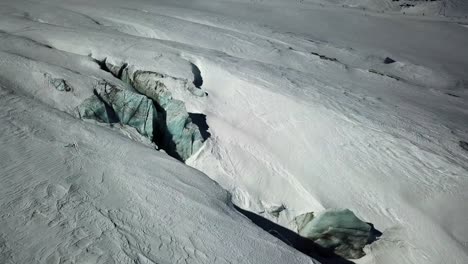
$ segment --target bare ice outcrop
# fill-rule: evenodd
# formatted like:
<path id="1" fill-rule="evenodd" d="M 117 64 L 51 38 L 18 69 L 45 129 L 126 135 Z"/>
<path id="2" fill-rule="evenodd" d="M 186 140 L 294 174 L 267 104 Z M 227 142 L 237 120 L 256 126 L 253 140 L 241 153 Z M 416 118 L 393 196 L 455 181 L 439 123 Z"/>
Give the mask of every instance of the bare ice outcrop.
<path id="1" fill-rule="evenodd" d="M 150 71 L 136 70 L 134 66 L 129 67 L 126 63 L 116 65 L 106 60 L 98 62 L 103 70 L 110 72 L 114 76 L 134 87 L 130 90 L 122 90 L 104 82 L 104 92 L 99 89 L 95 89 L 95 95 L 84 102 L 79 108 L 80 117 L 94 119 L 101 122 L 112 123 L 119 122 L 136 128 L 138 132 L 154 141 L 160 148 L 165 150 L 170 155 L 180 160 L 184 161 L 201 148 L 203 141 L 207 138 L 202 135 L 199 127 L 192 121 L 183 101 L 174 98 L 171 89 L 182 89 L 197 97 L 202 97 L 207 94 L 193 83 L 202 84 L 201 77 L 198 71 L 197 82 L 191 83 L 188 80 Z M 129 117 L 127 112 L 135 113 Z"/>
<path id="2" fill-rule="evenodd" d="M 306 213 L 295 218 L 296 223 L 299 235 L 309 239 L 325 249 L 331 250 L 336 254 L 346 258 L 356 259 L 365 255 L 363 251 L 364 246 L 374 241 L 379 232 L 374 229 L 372 225 L 362 221 L 351 211 L 347 209 L 340 210 L 336 209 L 329 209 L 315 216 L 311 213 Z"/>
<path id="3" fill-rule="evenodd" d="M 151 100 L 145 96 L 129 91 L 120 89 L 105 81 L 100 81 L 94 91 L 94 95 L 83 102 L 78 108 L 79 117 L 85 119 L 94 119 L 101 122 L 110 123 L 119 123 L 128 125 L 135 128 L 141 134 L 152 140 L 154 136 L 153 126 L 157 122 L 158 114 Z"/>
<path id="4" fill-rule="evenodd" d="M 200 148 L 203 142 L 203 138 L 198 127 L 191 120 L 185 106 L 184 102 L 173 98 L 171 93 L 165 84 L 161 81 L 162 75 L 158 73 L 145 71 L 139 71 L 131 72 L 128 68 L 124 70 L 122 78 L 127 81 L 139 92 L 152 99 L 156 104 L 165 117 L 165 124 L 159 124 L 163 137 L 159 144 L 171 155 L 183 160 L 187 159 Z"/>

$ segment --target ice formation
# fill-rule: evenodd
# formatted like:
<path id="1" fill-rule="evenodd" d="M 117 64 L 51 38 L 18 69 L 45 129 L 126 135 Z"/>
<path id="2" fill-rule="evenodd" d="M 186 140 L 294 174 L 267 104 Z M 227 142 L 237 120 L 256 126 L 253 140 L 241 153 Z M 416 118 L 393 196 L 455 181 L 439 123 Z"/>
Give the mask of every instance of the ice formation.
<path id="1" fill-rule="evenodd" d="M 112 85 L 105 81 L 101 81 L 96 88 L 93 96 L 85 100 L 78 108 L 79 117 L 85 119 L 94 119 L 101 122 L 110 123 L 121 123 L 135 128 L 141 134 L 152 140 L 154 136 L 153 125 L 157 122 L 158 114 L 154 106 L 152 101 L 145 96 L 129 91 L 120 89 Z"/>
<path id="2" fill-rule="evenodd" d="M 364 222 L 358 218 L 353 212 L 348 209 L 330 209 L 321 213 L 314 217 L 312 213 L 304 214 L 296 218 L 296 222 L 299 234 L 302 236 L 310 239 L 323 248 L 332 250 L 337 254 L 344 257 L 355 259 L 364 256 L 363 248 L 367 244 L 374 240 L 373 235 L 374 231 L 371 225 Z"/>
<path id="3" fill-rule="evenodd" d="M 159 144 L 171 155 L 183 160 L 187 159 L 201 147 L 203 139 L 199 129 L 191 120 L 185 106 L 184 102 L 173 98 L 172 94 L 162 80 L 165 76 L 158 73 L 146 71 L 133 71 L 126 67 L 121 78 L 129 83 L 139 92 L 152 99 L 164 116 L 165 122 L 161 122 L 159 128 L 163 136 Z"/>

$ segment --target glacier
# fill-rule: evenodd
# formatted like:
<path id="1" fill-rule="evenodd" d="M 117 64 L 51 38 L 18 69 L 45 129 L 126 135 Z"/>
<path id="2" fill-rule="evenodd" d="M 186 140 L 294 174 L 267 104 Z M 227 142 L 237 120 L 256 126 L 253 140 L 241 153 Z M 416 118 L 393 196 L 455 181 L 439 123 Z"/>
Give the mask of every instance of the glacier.
<path id="1" fill-rule="evenodd" d="M 0 263 L 308 263 L 411 264 L 468 263 L 466 218 L 468 210 L 467 102 L 468 36 L 468 5 L 462 0 L 431 1 L 389 0 L 265 0 L 261 1 L 241 0 L 142 0 L 16 1 L 0 0 Z M 381 238 L 370 244 L 364 244 L 371 225 L 382 232 Z M 345 211 L 340 218 L 328 213 L 333 208 L 349 208 L 361 221 Z M 263 219 L 253 223 L 237 211 L 248 212 Z M 323 247 L 344 257 L 321 255 Z"/>

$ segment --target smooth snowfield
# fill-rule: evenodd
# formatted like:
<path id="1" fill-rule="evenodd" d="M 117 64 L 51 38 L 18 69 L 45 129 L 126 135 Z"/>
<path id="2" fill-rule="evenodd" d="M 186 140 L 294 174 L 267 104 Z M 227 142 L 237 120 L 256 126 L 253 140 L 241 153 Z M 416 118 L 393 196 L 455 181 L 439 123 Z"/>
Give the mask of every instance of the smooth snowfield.
<path id="1" fill-rule="evenodd" d="M 2 97 L 2 155 L 16 158 L 2 159 L 2 170 L 9 172 L 1 199 L 3 219 L 12 231 L 3 237 L 5 252 L 20 252 L 25 259 L 38 252 L 37 262 L 50 256 L 45 253 L 63 244 L 62 256 L 78 256 L 70 252 L 72 243 L 67 229 L 54 240 L 41 238 L 41 234 L 48 234 L 57 226 L 45 224 L 30 233 L 25 221 L 13 221 L 12 214 L 19 212 L 35 225 L 48 217 L 47 200 L 55 207 L 54 194 L 47 194 L 47 184 L 55 177 L 61 181 L 56 200 L 93 201 L 80 207 L 66 201 L 64 217 L 85 225 L 98 214 L 117 226 L 115 236 L 99 247 L 106 255 L 119 249 L 133 260 L 148 246 L 152 250 L 159 247 L 158 234 L 185 241 L 200 227 L 210 244 L 204 252 L 208 257 L 224 258 L 231 262 L 274 263 L 291 263 L 310 260 L 260 232 L 226 205 L 227 195 L 199 173 L 155 151 L 153 146 L 128 128 L 109 128 L 73 119 L 74 108 L 91 95 L 96 81 L 104 79 L 123 89 L 132 88 L 98 67 L 94 60 L 106 59 L 116 64 L 127 63 L 143 70 L 154 71 L 193 81 L 192 63 L 199 68 L 208 97 L 197 98 L 180 89 L 172 94 L 186 103 L 188 112 L 205 114 L 211 135 L 200 151 L 188 160 L 187 164 L 201 170 L 231 193 L 236 204 L 294 230 L 294 217 L 307 212 L 336 207 L 348 208 L 383 232 L 382 238 L 366 248 L 367 255 L 355 262 L 417 264 L 468 263 L 468 152 L 460 147 L 459 140 L 468 141 L 468 29 L 464 18 L 403 15 L 399 12 L 376 13 L 340 6 L 352 1 L 112 1 L 47 1 L 2 1 L 0 10 L 0 83 L 5 91 Z M 130 210 L 141 210 L 148 221 L 133 221 L 120 231 L 135 227 L 143 230 L 130 239 L 119 231 L 119 225 L 137 214 Z M 59 91 L 46 82 L 45 73 L 67 80 L 73 88 L 72 92 Z M 179 252 L 174 242 L 169 250 L 161 249 L 162 260 L 145 256 L 151 260 L 172 263 L 185 255 Z M 152 225 L 163 225 L 164 216 L 184 225 L 154 229 Z M 162 182 L 171 186 L 168 196 L 157 192 Z M 356 1 L 383 8 L 388 1 Z M 24 241 L 42 245 L 25 250 L 19 245 Z M 286 208 L 276 217 L 270 212 L 282 205 Z M 251 237 L 251 244 L 238 245 L 244 236 Z M 46 167 L 40 158 L 60 164 Z M 383 64 L 386 56 L 396 60 L 394 64 Z M 100 193 L 99 188 L 105 189 L 99 199 L 86 198 Z M 458 12 L 464 12 L 462 1 L 447 1 L 459 4 Z M 76 191 L 71 187 L 76 177 L 79 184 Z M 112 210 L 129 211 L 121 217 Z M 86 215 L 89 205 L 99 208 Z M 80 169 L 82 160 L 91 164 Z M 195 253 L 186 254 L 202 262 Z M 63 147 L 77 141 L 77 147 Z M 80 128 L 96 132 L 80 133 Z M 28 190 L 39 185 L 37 193 Z M 223 263 L 217 259 L 208 259 L 213 263 Z M 18 204 L 9 202 L 19 196 Z M 225 247 L 220 241 L 233 242 Z M 110 185 L 91 184 L 102 181 Z M 206 248 L 197 244 L 192 249 Z"/>

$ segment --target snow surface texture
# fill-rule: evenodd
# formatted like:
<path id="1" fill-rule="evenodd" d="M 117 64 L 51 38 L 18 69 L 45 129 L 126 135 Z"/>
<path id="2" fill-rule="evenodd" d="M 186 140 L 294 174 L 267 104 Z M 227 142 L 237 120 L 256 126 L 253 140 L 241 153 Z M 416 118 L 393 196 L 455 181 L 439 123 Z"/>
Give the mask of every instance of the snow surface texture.
<path id="1" fill-rule="evenodd" d="M 116 125 L 111 128 L 95 122 L 83 122 L 73 117 L 78 106 L 93 95 L 96 85 L 104 81 L 121 90 L 136 92 L 133 86 L 101 68 L 97 61 L 131 65 L 140 70 L 172 77 L 172 97 L 183 102 L 189 114 L 205 115 L 210 136 L 199 151 L 187 159 L 187 164 L 201 170 L 230 192 L 236 204 L 295 231 L 295 216 L 335 207 L 348 208 L 383 232 L 382 238 L 365 249 L 366 255 L 357 263 L 468 263 L 468 153 L 462 142 L 468 142 L 468 52 L 468 32 L 464 0 L 441 1 L 452 7 L 443 14 L 427 11 L 431 3 L 414 3 L 418 11 L 411 15 L 387 1 L 268 1 L 150 0 L 10 1 L 0 1 L 1 163 L 1 225 L 0 251 L 7 260 L 13 263 L 83 261 L 103 263 L 113 258 L 115 262 L 198 263 L 307 263 L 311 260 L 264 233 L 228 206 L 228 195 L 202 174 L 154 150 L 155 146 L 138 132 L 136 127 Z M 201 86 L 208 96 L 197 96 L 184 83 Z M 387 56 L 397 62 L 383 63 Z M 347 8 L 358 4 L 367 8 Z"/>
<path id="2" fill-rule="evenodd" d="M 16 95 L 14 91 L 2 88 L 0 94 L 2 130 L 0 134 L 2 149 L 0 160 L 2 180 L 0 187 L 2 216 L 1 220 L 0 263 L 170 263 L 313 263 L 311 259 L 294 251 L 280 242 L 273 239 L 228 206 L 229 195 L 216 184 L 201 173 L 143 144 L 136 144 L 129 139 L 102 127 L 80 121 L 27 98 Z"/>
<path id="3" fill-rule="evenodd" d="M 396 12 L 415 15 L 437 15 L 457 17 L 464 17 L 466 18 L 468 10 L 468 3 L 463 0 L 302 0 L 308 3 L 312 3 L 324 5 L 332 5 L 341 6 L 346 8 L 367 9 L 380 12 Z"/>

